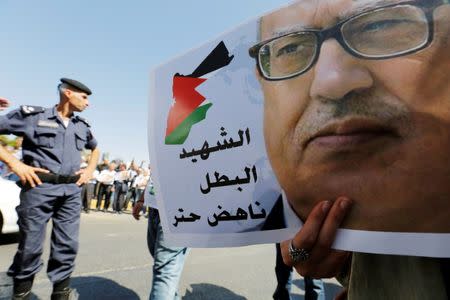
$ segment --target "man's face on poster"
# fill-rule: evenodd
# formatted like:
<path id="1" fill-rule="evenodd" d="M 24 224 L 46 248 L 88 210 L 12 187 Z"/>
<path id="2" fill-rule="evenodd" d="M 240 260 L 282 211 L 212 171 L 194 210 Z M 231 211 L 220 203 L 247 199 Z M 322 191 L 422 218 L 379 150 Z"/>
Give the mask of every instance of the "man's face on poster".
<path id="1" fill-rule="evenodd" d="M 261 18 L 260 43 L 255 51 L 259 62 L 259 77 L 265 97 L 264 132 L 267 151 L 274 171 L 292 206 L 303 221 L 316 202 L 322 200 L 332 200 L 344 195 L 353 199 L 355 203 L 344 227 L 358 229 L 415 232 L 450 232 L 450 6 L 442 1 L 320 0 L 301 0 Z"/>

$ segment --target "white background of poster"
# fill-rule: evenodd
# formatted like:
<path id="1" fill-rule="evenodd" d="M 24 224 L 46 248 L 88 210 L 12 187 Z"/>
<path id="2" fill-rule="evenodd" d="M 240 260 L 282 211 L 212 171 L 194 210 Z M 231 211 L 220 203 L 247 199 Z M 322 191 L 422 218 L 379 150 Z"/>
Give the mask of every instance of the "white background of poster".
<path id="1" fill-rule="evenodd" d="M 286 239 L 297 231 L 298 225 L 282 232 L 259 232 L 265 219 L 223 222 L 214 227 L 208 225 L 207 218 L 225 209 L 234 215 L 239 207 L 247 210 L 252 203 L 256 213 L 264 209 L 268 214 L 281 192 L 267 159 L 262 133 L 263 98 L 254 71 L 254 63 L 248 56 L 248 46 L 256 41 L 256 21 L 241 25 L 238 31 L 231 32 L 208 44 L 159 67 L 152 74 L 150 91 L 151 95 L 149 119 L 149 146 L 158 205 L 162 211 L 162 223 L 168 239 L 178 242 L 183 240 L 191 246 L 215 246 L 244 245 Z M 177 73 L 185 75 L 192 73 L 203 60 L 222 40 L 234 58 L 229 65 L 203 77 L 209 79 L 196 89 L 213 104 L 207 113 L 206 119 L 194 125 L 184 145 L 165 145 L 164 141 L 169 110 L 173 103 L 172 86 L 173 75 Z M 211 153 L 206 161 L 197 156 L 197 162 L 193 163 L 190 158 L 179 159 L 182 148 L 188 151 L 201 149 L 206 140 L 211 146 L 225 139 L 239 140 L 238 131 L 248 129 L 250 134 L 250 144 L 245 139 L 244 146 Z M 200 185 L 206 186 L 206 173 L 210 174 L 212 179 L 215 171 L 233 178 L 237 176 L 244 177 L 244 168 L 257 168 L 257 181 L 241 186 L 242 192 L 237 191 L 238 186 L 232 186 L 212 189 L 207 195 L 200 192 Z M 175 221 L 174 217 L 182 215 L 188 216 L 191 212 L 201 216 L 201 220 L 190 223 L 181 223 L 176 227 L 172 225 Z M 227 136 L 221 137 L 222 127 L 227 131 Z M 261 205 L 255 206 L 257 200 Z M 179 213 L 181 207 L 185 212 Z M 196 238 L 192 239 L 194 233 Z"/>

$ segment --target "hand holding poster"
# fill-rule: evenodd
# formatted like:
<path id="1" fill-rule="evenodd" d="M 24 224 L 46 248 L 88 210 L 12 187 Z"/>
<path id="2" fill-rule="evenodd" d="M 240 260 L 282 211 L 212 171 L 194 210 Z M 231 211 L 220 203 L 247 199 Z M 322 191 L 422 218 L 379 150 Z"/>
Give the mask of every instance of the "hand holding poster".
<path id="1" fill-rule="evenodd" d="M 450 160 L 450 11 L 446 1 L 417 1 L 413 3 L 366 1 L 336 5 L 329 16 L 316 17 L 312 1 L 302 0 L 258 18 L 156 69 L 152 76 L 149 122 L 149 143 L 162 224 L 169 240 L 180 245 L 199 247 L 234 246 L 285 240 L 295 235 L 315 205 L 323 200 L 333 201 L 342 195 L 352 199 L 353 205 L 337 235 L 334 248 L 367 252 L 450 257 L 450 167 L 446 162 Z"/>

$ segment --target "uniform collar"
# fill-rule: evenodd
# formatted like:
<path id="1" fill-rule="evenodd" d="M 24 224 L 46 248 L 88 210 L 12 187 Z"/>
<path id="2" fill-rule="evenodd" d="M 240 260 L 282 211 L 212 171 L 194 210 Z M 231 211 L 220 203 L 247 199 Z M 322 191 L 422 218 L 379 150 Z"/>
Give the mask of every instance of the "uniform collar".
<path id="1" fill-rule="evenodd" d="M 58 113 L 57 109 L 57 105 L 56 105 L 51 108 L 48 108 L 46 111 L 46 116 L 50 119 L 55 119 L 59 120 L 63 125 L 63 121 L 62 119 Z M 75 119 L 75 115 L 73 113 L 69 120 L 72 121 Z"/>

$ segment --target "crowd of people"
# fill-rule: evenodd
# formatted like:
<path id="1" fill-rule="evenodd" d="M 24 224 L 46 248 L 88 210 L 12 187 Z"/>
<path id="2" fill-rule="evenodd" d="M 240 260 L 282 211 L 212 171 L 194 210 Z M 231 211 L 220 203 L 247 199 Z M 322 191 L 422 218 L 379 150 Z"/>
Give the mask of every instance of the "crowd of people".
<path id="1" fill-rule="evenodd" d="M 120 214 L 128 209 L 131 203 L 132 208 L 139 199 L 144 191 L 147 184 L 150 179 L 150 167 L 145 167 L 139 166 L 133 162 L 127 163 L 116 160 L 111 161 L 104 159 L 97 167 L 93 174 L 93 178 L 88 182 L 82 186 L 81 196 L 82 202 L 82 208 L 85 213 L 89 213 L 93 209 L 104 212 L 111 211 Z M 83 159 L 81 167 L 86 167 L 88 158 Z M 96 202 L 94 206 L 93 200 Z"/>

